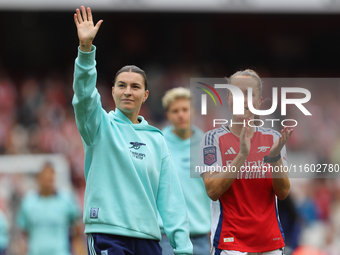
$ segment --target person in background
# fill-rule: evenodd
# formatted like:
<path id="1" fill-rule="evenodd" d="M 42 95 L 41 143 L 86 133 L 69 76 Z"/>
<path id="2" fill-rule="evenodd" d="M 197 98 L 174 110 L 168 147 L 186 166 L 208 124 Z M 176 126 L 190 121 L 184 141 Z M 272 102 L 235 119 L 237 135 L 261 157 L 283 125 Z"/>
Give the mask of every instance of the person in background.
<path id="1" fill-rule="evenodd" d="M 5 215 L 0 208 L 0 255 L 5 255 L 6 253 L 6 249 L 8 245 L 9 241 L 9 232 L 8 234 L 9 229 L 8 222 Z"/>
<path id="2" fill-rule="evenodd" d="M 28 246 L 27 255 L 44 255 L 48 254 L 59 255 L 71 255 L 70 228 L 75 227 L 75 224 L 80 215 L 80 209 L 73 194 L 67 191 L 57 190 L 55 186 L 55 171 L 52 165 L 47 162 L 38 175 L 38 190 L 28 192 L 22 200 L 21 204 L 16 216 L 16 222 L 19 227 L 24 233 L 28 240 Z"/>
<path id="3" fill-rule="evenodd" d="M 210 200 L 206 193 L 204 183 L 200 176 L 194 176 L 194 171 L 189 171 L 199 164 L 198 158 L 199 150 L 199 145 L 204 135 L 203 131 L 191 124 L 191 114 L 190 109 L 192 100 L 189 89 L 181 87 L 170 89 L 166 92 L 162 99 L 163 106 L 166 112 L 166 116 L 171 125 L 164 128 L 162 131 L 168 147 L 174 159 L 177 172 L 180 180 L 188 211 L 189 224 L 190 228 L 190 238 L 193 245 L 193 255 L 205 255 L 209 254 L 210 246 L 209 239 L 209 235 L 211 223 L 210 216 Z M 162 222 L 160 219 L 160 226 L 162 233 L 162 239 L 160 243 L 163 250 L 163 255 L 173 254 L 169 240 L 164 231 Z"/>

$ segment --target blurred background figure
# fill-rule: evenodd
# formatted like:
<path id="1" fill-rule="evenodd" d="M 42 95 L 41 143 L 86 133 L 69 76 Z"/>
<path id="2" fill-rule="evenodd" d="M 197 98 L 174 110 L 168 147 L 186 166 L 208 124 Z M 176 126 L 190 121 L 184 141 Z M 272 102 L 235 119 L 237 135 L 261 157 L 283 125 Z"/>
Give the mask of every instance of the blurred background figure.
<path id="1" fill-rule="evenodd" d="M 0 210 L 0 255 L 5 255 L 6 253 L 6 249 L 8 245 L 9 241 L 9 228 L 7 220 L 5 214 L 3 213 L 1 209 Z"/>
<path id="2" fill-rule="evenodd" d="M 61 255 L 71 255 L 71 239 L 73 233 L 78 233 L 78 231 L 70 229 L 76 227 L 76 222 L 80 215 L 80 210 L 78 204 L 72 194 L 61 190 L 56 190 L 55 185 L 55 171 L 52 165 L 47 163 L 40 172 L 37 177 L 38 185 L 38 190 L 28 192 L 22 200 L 21 204 L 16 216 L 16 223 L 23 232 L 27 240 L 27 255 L 44 255 L 48 254 Z"/>
<path id="3" fill-rule="evenodd" d="M 294 202 L 291 197 L 291 195 L 287 195 L 289 196 L 284 200 L 278 200 L 279 215 L 282 227 L 283 227 L 285 236 L 285 253 L 288 255 L 298 246 L 298 238 L 301 231 L 301 221 L 297 211 L 295 207 Z"/>
<path id="4" fill-rule="evenodd" d="M 324 252 L 318 248 L 314 246 L 310 245 L 301 245 L 303 246 L 299 246 L 292 254 L 293 255 L 329 255 L 329 253 Z"/>
<path id="5" fill-rule="evenodd" d="M 171 125 L 164 128 L 163 133 L 168 147 L 173 157 L 178 175 L 180 180 L 188 211 L 189 224 L 190 228 L 190 236 L 194 251 L 193 255 L 208 255 L 210 250 L 209 235 L 211 222 L 210 211 L 210 200 L 206 193 L 203 180 L 199 175 L 193 177 L 190 169 L 198 165 L 198 157 L 193 157 L 199 153 L 190 150 L 198 148 L 204 133 L 199 128 L 191 124 L 191 114 L 195 114 L 190 112 L 192 101 L 189 88 L 178 87 L 167 91 L 162 99 L 162 103 L 165 110 L 167 119 Z M 173 253 L 169 240 L 165 234 L 162 223 L 160 223 L 162 234 L 162 239 L 160 243 L 163 250 L 163 255 L 169 255 Z"/>

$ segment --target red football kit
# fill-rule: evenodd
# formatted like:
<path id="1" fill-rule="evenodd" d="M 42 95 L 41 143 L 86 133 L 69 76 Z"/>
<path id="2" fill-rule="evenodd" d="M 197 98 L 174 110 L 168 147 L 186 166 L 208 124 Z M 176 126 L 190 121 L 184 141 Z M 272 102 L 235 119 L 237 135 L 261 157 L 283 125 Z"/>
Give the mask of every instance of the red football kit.
<path id="1" fill-rule="evenodd" d="M 275 250 L 285 246 L 283 230 L 279 219 L 277 203 L 277 199 L 272 187 L 272 182 L 269 163 L 263 163 L 264 156 L 269 155 L 269 151 L 273 144 L 281 135 L 280 133 L 271 129 L 256 127 L 253 137 L 251 139 L 251 146 L 249 154 L 243 166 L 229 189 L 216 201 L 211 201 L 211 215 L 212 219 L 211 236 L 212 245 L 217 249 L 222 250 L 232 250 L 244 252 L 263 252 Z M 200 170 L 201 174 L 205 172 L 218 171 L 230 171 L 227 167 L 234 159 L 238 153 L 240 148 L 240 143 L 239 138 L 230 132 L 228 127 L 224 126 L 207 132 L 201 143 L 200 154 Z M 287 164 L 287 158 L 285 146 L 281 152 L 281 157 L 285 167 Z"/>

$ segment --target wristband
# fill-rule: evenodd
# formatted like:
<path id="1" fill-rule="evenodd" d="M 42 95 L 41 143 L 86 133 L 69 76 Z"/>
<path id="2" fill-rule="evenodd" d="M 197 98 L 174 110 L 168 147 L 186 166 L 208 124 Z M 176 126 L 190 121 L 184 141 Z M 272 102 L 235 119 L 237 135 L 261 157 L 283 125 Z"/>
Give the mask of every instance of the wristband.
<path id="1" fill-rule="evenodd" d="M 273 157 L 268 156 L 270 155 L 264 156 L 263 161 L 265 163 L 274 163 L 278 161 L 281 157 L 281 154 L 277 155 L 279 156 Z"/>

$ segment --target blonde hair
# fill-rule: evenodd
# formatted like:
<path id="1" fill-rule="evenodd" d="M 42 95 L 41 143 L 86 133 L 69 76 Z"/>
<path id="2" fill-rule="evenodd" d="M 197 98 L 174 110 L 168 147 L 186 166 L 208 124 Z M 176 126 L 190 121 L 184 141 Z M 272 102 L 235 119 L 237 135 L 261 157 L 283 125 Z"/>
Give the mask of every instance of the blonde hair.
<path id="1" fill-rule="evenodd" d="M 193 100 L 189 89 L 182 87 L 178 87 L 169 90 L 166 92 L 162 99 L 162 104 L 165 110 L 168 111 L 169 108 L 171 103 L 178 99 L 182 98 L 187 99 L 191 101 Z"/>
<path id="2" fill-rule="evenodd" d="M 238 71 L 232 75 L 228 78 L 226 78 L 229 84 L 230 84 L 232 79 L 238 76 L 245 76 L 253 78 L 257 81 L 258 85 L 259 92 L 261 93 L 259 95 L 261 98 L 262 94 L 262 81 L 258 74 L 253 70 L 251 69 L 246 69 L 244 70 Z M 229 91 L 228 92 L 229 94 Z"/>
<path id="3" fill-rule="evenodd" d="M 244 76 L 254 78 L 257 82 L 258 84 L 259 96 L 261 99 L 262 93 L 262 81 L 258 74 L 253 70 L 251 69 L 247 69 L 239 71 L 238 71 L 232 75 L 228 78 L 226 78 L 228 83 L 230 84 L 232 79 L 238 76 Z M 260 116 L 258 115 L 254 115 L 254 119 L 256 120 L 256 119 L 260 120 Z M 260 121 L 254 121 L 254 124 L 258 126 L 260 125 Z M 228 91 L 228 96 L 229 94 L 229 89 Z"/>

